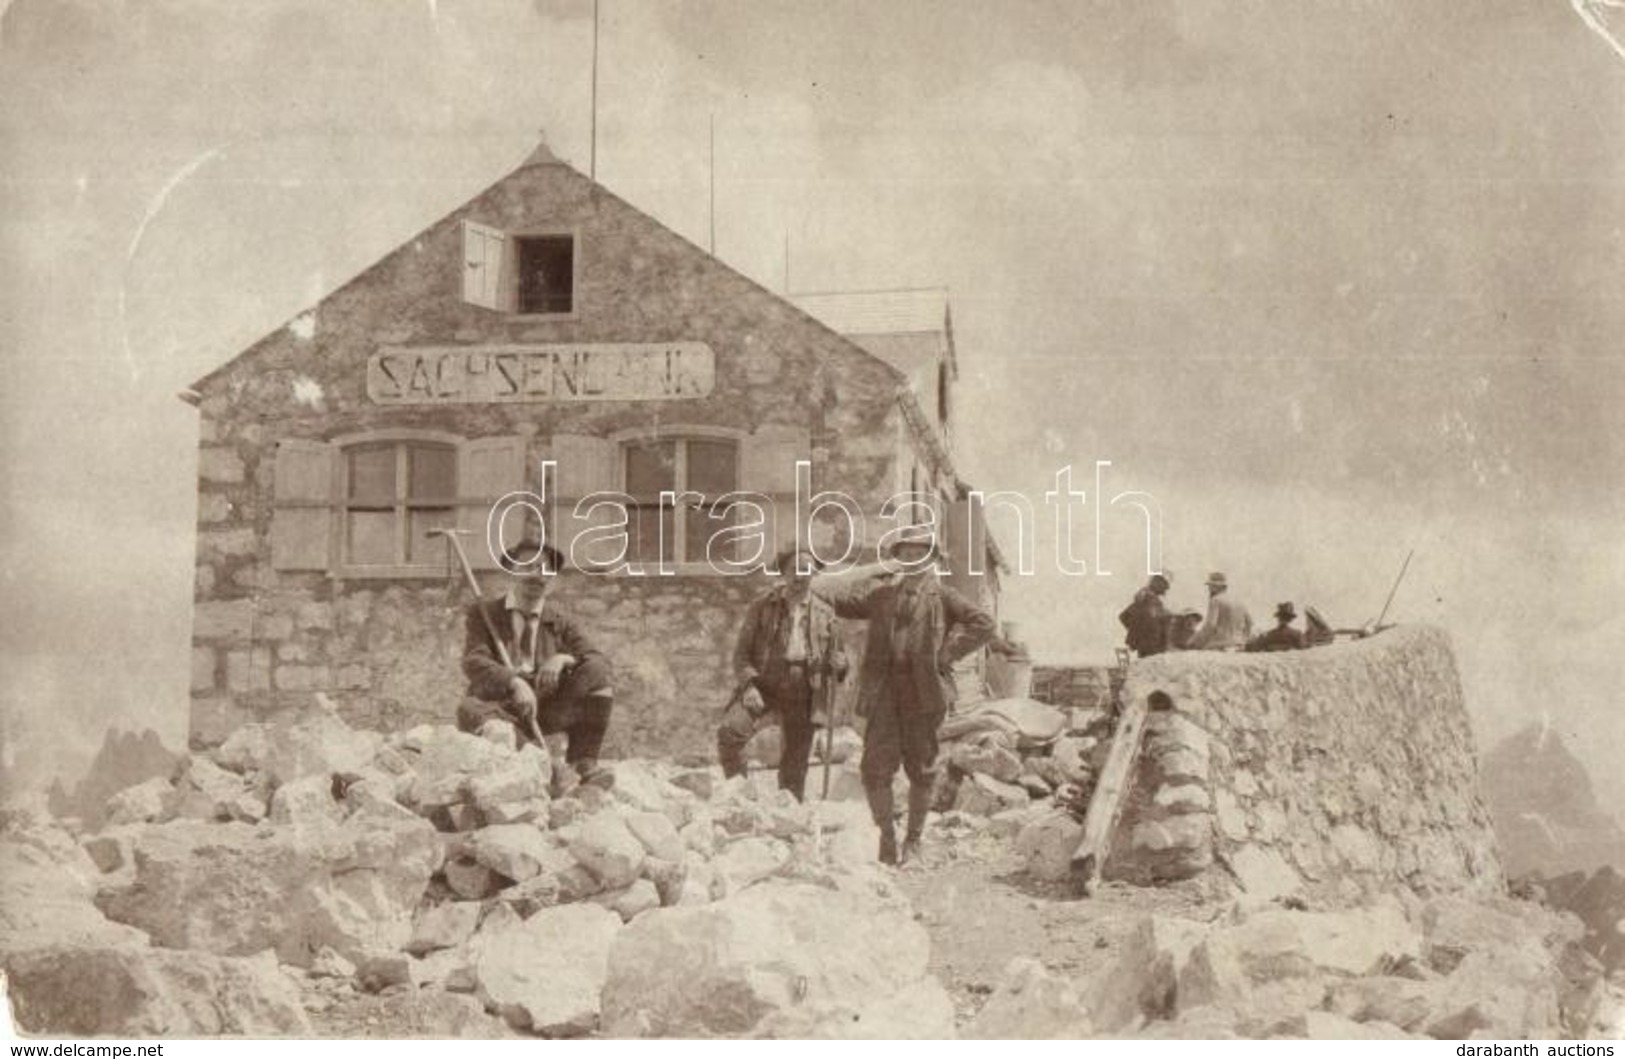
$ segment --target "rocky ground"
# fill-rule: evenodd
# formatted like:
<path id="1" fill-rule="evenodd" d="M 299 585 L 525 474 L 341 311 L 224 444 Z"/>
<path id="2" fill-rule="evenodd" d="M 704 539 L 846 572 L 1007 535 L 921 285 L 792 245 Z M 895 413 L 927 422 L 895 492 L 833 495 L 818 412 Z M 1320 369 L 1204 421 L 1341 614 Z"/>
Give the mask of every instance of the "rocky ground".
<path id="1" fill-rule="evenodd" d="M 1080 900 L 1060 871 L 1078 826 L 1044 792 L 1086 779 L 1096 747 L 1077 724 L 1066 752 L 1040 765 L 1013 734 L 970 733 L 948 750 L 956 769 L 919 861 L 895 871 L 874 864 L 876 840 L 850 760 L 835 765 L 830 801 L 801 805 L 775 789 L 770 771 L 725 783 L 714 770 L 647 761 L 618 762 L 615 790 L 560 789 L 546 753 L 494 730 L 487 739 L 432 725 L 385 737 L 349 729 L 319 701 L 306 714 L 242 729 L 215 751 L 190 755 L 175 773 L 114 794 L 94 831 L 24 802 L 0 813 L 0 950 L 19 1030 L 50 1035 L 408 1037 L 602 1036 L 1029 1037 L 1123 1036 L 1460 1037 L 1616 1036 L 1625 1031 L 1625 992 L 1582 947 L 1587 927 L 1532 900 L 1371 894 L 1358 902 L 1250 902 L 1216 875 L 1151 889 L 1111 883 Z M 851 756 L 850 734 L 834 756 Z"/>

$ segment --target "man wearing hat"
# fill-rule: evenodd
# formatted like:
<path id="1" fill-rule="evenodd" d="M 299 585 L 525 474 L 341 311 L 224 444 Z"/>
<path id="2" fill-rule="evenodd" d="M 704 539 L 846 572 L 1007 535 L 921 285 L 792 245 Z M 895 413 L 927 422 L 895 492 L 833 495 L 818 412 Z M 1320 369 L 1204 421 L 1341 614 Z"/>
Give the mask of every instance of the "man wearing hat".
<path id="1" fill-rule="evenodd" d="M 1192 638 L 1191 650 L 1243 649 L 1253 634 L 1251 618 L 1245 607 L 1226 595 L 1228 586 L 1225 574 L 1216 572 L 1209 575 L 1206 584 L 1209 595 L 1209 605 L 1205 621 Z"/>
<path id="2" fill-rule="evenodd" d="M 776 558 L 780 582 L 751 603 L 739 635 L 734 657 L 737 686 L 717 731 L 718 758 L 726 777 L 745 774 L 744 748 L 755 731 L 776 722 L 781 730 L 781 747 L 778 771 L 779 786 L 802 801 L 814 735 L 814 713 L 827 683 L 841 680 L 848 668 L 836 617 L 831 605 L 811 592 L 809 575 L 823 566 L 810 551 L 791 547 Z"/>
<path id="3" fill-rule="evenodd" d="M 1168 650 L 1170 614 L 1163 603 L 1171 584 L 1171 575 L 1161 572 L 1151 576 L 1147 584 L 1137 591 L 1131 604 L 1120 613 L 1119 619 L 1126 629 L 1125 643 L 1139 658 L 1149 657 Z"/>
<path id="4" fill-rule="evenodd" d="M 1249 652 L 1267 652 L 1305 649 L 1307 645 L 1304 634 L 1291 626 L 1297 615 L 1293 603 L 1289 601 L 1278 604 L 1274 613 L 1277 623 L 1275 628 L 1251 640 L 1246 647 Z"/>
<path id="5" fill-rule="evenodd" d="M 888 552 L 894 572 L 878 575 L 852 585 L 823 589 L 838 615 L 869 622 L 856 709 L 866 720 L 861 772 L 869 807 L 880 832 L 879 859 L 888 865 L 904 862 L 916 853 L 933 791 L 939 729 L 954 699 L 952 668 L 957 661 L 981 648 L 997 634 L 995 618 L 938 580 L 936 562 L 939 556 L 934 537 L 904 536 L 893 543 Z M 901 851 L 896 843 L 892 781 L 900 765 L 909 779 L 907 830 Z"/>
<path id="6" fill-rule="evenodd" d="M 508 575 L 502 594 L 475 602 L 468 607 L 462 669 L 469 682 L 467 693 L 457 712 L 458 728 L 472 734 L 494 719 L 509 722 L 528 735 L 532 716 L 544 736 L 562 736 L 566 747 L 564 760 L 584 783 L 606 788 L 613 785 L 613 774 L 597 761 L 613 707 L 612 673 L 608 661 L 593 645 L 570 615 L 551 596 L 564 565 L 562 554 L 532 537 L 503 553 L 500 563 Z M 507 662 L 492 636 L 501 636 Z M 563 786 L 556 773 L 555 788 Z"/>

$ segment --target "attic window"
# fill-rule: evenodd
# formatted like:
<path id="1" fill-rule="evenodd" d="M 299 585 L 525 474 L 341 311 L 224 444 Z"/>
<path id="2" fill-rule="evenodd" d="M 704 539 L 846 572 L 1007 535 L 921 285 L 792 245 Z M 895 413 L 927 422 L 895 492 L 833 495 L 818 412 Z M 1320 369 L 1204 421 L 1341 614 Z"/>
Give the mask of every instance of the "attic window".
<path id="1" fill-rule="evenodd" d="M 568 316 L 576 312 L 575 279 L 578 270 L 576 234 L 565 232 L 509 232 L 465 220 L 463 224 L 462 298 L 467 303 L 500 312 L 533 315 Z"/>
<path id="2" fill-rule="evenodd" d="M 566 314 L 573 311 L 574 239 L 568 235 L 524 237 L 516 238 L 517 252 L 518 312 L 525 314 Z"/>

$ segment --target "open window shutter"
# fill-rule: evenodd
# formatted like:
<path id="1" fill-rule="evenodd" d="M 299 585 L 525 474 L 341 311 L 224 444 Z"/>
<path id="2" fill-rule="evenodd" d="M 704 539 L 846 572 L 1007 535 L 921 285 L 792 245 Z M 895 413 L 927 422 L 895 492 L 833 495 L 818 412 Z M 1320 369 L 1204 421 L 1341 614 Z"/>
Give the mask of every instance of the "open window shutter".
<path id="1" fill-rule="evenodd" d="M 796 539 L 796 518 L 795 501 L 797 460 L 811 460 L 811 435 L 807 429 L 791 426 L 764 426 L 741 442 L 741 490 L 768 495 L 772 503 L 768 513 L 770 535 L 765 554 L 770 558 L 781 550 L 794 544 Z"/>
<path id="2" fill-rule="evenodd" d="M 274 569 L 287 571 L 328 570 L 331 556 L 335 452 L 333 446 L 322 442 L 292 438 L 281 440 L 277 445 L 274 462 L 275 503 L 270 530 L 272 565 Z"/>
<path id="3" fill-rule="evenodd" d="M 525 440 L 518 436 L 498 436 L 464 441 L 459 448 L 458 486 L 459 496 L 459 528 L 468 532 L 462 539 L 471 564 L 477 570 L 496 569 L 493 552 L 496 541 L 487 539 L 487 527 L 494 502 L 508 494 L 525 489 Z M 529 524 L 528 516 L 515 512 L 502 521 L 504 544 L 516 544 L 523 536 Z"/>
<path id="4" fill-rule="evenodd" d="M 590 518 L 577 520 L 573 515 L 577 501 L 590 494 L 600 492 L 617 492 L 621 491 L 620 446 L 608 439 L 587 435 L 559 433 L 553 435 L 547 459 L 555 461 L 554 478 L 549 484 L 548 505 L 551 510 L 550 540 L 569 561 L 572 557 L 572 546 L 577 536 L 592 526 L 612 524 L 618 516 L 611 510 L 601 509 Z M 593 561 L 607 562 L 614 558 L 613 550 L 605 547 L 596 554 L 575 557 L 590 565 Z"/>
<path id="5" fill-rule="evenodd" d="M 502 286 L 505 236 L 502 231 L 470 221 L 463 221 L 464 258 L 463 285 L 463 300 L 470 304 L 493 310 L 499 309 Z"/>

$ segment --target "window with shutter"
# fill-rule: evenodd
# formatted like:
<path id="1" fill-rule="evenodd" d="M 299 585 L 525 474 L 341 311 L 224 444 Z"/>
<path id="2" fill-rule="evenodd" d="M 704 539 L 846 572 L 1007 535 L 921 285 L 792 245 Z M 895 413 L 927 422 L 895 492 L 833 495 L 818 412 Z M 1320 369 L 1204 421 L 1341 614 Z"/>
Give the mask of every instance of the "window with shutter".
<path id="1" fill-rule="evenodd" d="M 478 570 L 497 569 L 496 557 L 500 549 L 517 544 L 533 527 L 539 511 L 527 512 L 517 505 L 535 503 L 535 497 L 523 495 L 527 488 L 525 473 L 525 440 L 517 435 L 464 440 L 458 448 L 458 523 L 471 565 Z M 505 498 L 509 501 L 499 510 L 495 506 Z"/>
<path id="2" fill-rule="evenodd" d="M 560 433 L 552 435 L 547 460 L 553 464 L 551 480 L 546 483 L 549 539 L 571 565 L 581 569 L 596 570 L 611 568 L 626 559 L 625 538 L 616 529 L 623 526 L 630 502 L 621 491 L 617 463 L 620 448 L 610 439 L 587 435 Z M 576 511 L 583 500 L 596 494 L 611 499 L 588 510 Z"/>
<path id="3" fill-rule="evenodd" d="M 781 550 L 796 544 L 796 463 L 811 458 L 811 434 L 805 428 L 790 426 L 763 426 L 743 441 L 741 455 L 741 488 L 746 491 L 766 495 L 771 502 L 767 512 L 769 539 L 765 551 L 769 560 Z"/>
<path id="4" fill-rule="evenodd" d="M 331 562 L 332 510 L 335 471 L 333 446 L 323 442 L 291 438 L 281 440 L 276 447 L 274 467 L 275 500 L 270 535 L 272 568 L 285 571 L 328 570 Z"/>
<path id="5" fill-rule="evenodd" d="M 454 443 L 419 440 L 382 440 L 354 443 L 343 448 L 340 463 L 343 486 L 339 506 L 339 572 L 342 576 L 436 574 L 444 570 L 444 545 L 429 536 L 432 530 L 458 528 L 457 448 Z"/>
<path id="6" fill-rule="evenodd" d="M 502 308 L 507 238 L 501 230 L 465 220 L 463 224 L 464 256 L 462 282 L 463 300 L 471 304 L 494 310 Z"/>

